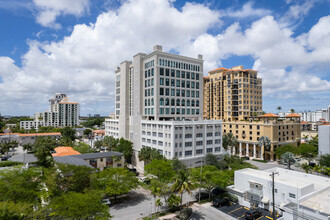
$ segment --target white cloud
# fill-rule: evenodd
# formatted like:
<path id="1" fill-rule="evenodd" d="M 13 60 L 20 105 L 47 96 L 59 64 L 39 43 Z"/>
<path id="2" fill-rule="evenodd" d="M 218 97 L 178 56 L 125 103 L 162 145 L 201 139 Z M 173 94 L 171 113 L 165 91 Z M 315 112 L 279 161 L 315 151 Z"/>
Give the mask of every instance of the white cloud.
<path id="1" fill-rule="evenodd" d="M 176 49 L 182 44 L 187 44 L 205 32 L 211 27 L 219 22 L 218 13 L 200 4 L 187 3 L 180 11 L 176 9 L 166 0 L 138 0 L 126 2 L 115 11 L 109 11 L 99 15 L 95 24 L 83 24 L 74 26 L 72 34 L 57 42 L 48 42 L 29 41 L 29 51 L 22 57 L 23 63 L 21 68 L 17 67 L 11 59 L 5 57 L 0 60 L 0 75 L 5 83 L 0 83 L 0 94 L 4 95 L 0 102 L 0 112 L 6 108 L 5 103 L 13 106 L 20 102 L 28 103 L 35 100 L 35 105 L 45 106 L 51 95 L 56 92 L 67 92 L 70 98 L 79 101 L 83 106 L 83 111 L 86 111 L 87 103 L 91 106 L 95 103 L 107 103 L 102 112 L 111 111 L 114 89 L 114 69 L 124 60 L 130 60 L 137 52 L 150 52 L 154 44 L 162 44 L 165 50 Z M 31 106 L 32 109 L 24 109 L 28 112 L 34 112 L 36 107 Z"/>
<path id="2" fill-rule="evenodd" d="M 260 8 L 253 8 L 254 2 L 250 1 L 250 2 L 245 3 L 240 10 L 235 10 L 232 8 L 228 9 L 223 12 L 222 16 L 234 17 L 237 18 L 256 17 L 261 17 L 272 14 L 270 10 L 268 10 Z"/>
<path id="3" fill-rule="evenodd" d="M 37 16 L 36 18 L 38 23 L 46 27 L 52 27 L 56 29 L 60 28 L 61 26 L 60 24 L 56 23 L 56 18 L 61 15 L 69 15 L 67 14 L 74 15 L 78 17 L 79 17 L 83 15 L 87 12 L 89 11 L 89 4 L 90 4 L 89 0 L 33 0 L 34 3 L 38 12 L 37 11 Z"/>

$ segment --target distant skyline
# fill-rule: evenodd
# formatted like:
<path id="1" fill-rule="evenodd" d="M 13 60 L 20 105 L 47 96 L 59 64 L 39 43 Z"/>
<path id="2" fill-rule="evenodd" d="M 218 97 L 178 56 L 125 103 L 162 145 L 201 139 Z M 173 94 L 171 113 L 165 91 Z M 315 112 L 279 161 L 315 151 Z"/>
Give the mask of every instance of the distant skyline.
<path id="1" fill-rule="evenodd" d="M 31 115 L 48 109 L 48 100 L 57 92 L 66 93 L 71 101 L 80 102 L 81 115 L 94 114 L 108 115 L 114 111 L 114 71 L 121 62 L 130 59 L 139 52 L 150 53 L 155 44 L 163 45 L 163 51 L 194 57 L 203 53 L 204 63 L 204 76 L 212 69 L 220 67 L 230 68 L 239 65 L 259 71 L 259 76 L 263 78 L 263 111 L 277 113 L 276 106 L 281 106 L 283 111 L 288 111 L 293 108 L 297 111 L 325 109 L 330 103 L 330 0 L 308 0 L 304 1 L 282 0 L 274 1 L 212 0 L 178 1 L 172 0 L 56 0 L 0 0 L 0 27 L 2 31 L 0 37 L 0 115 Z"/>

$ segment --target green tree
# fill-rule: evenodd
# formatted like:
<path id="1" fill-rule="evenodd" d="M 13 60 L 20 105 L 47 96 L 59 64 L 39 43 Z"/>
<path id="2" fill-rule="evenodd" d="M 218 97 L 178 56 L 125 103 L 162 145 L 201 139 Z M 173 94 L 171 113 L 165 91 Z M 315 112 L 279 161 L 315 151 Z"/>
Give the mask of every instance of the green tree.
<path id="1" fill-rule="evenodd" d="M 159 152 L 157 149 L 149 147 L 144 147 L 139 151 L 138 155 L 139 159 L 140 160 L 145 162 L 145 164 L 149 164 L 152 160 L 157 159 L 162 159 L 163 157 Z"/>
<path id="2" fill-rule="evenodd" d="M 93 218 L 100 219 L 110 219 L 109 208 L 105 205 L 101 204 L 102 197 L 102 193 L 95 191 L 89 191 L 85 193 L 71 192 L 65 193 L 60 196 L 53 198 L 50 203 L 49 207 L 51 211 L 50 216 L 59 219 L 95 219 Z"/>
<path id="3" fill-rule="evenodd" d="M 96 149 L 100 149 L 102 147 L 103 143 L 101 140 L 98 140 L 94 142 L 94 146 Z"/>
<path id="4" fill-rule="evenodd" d="M 33 152 L 33 144 L 27 143 L 29 144 L 26 144 L 22 146 L 24 150 L 26 150 L 28 152 Z"/>
<path id="5" fill-rule="evenodd" d="M 296 111 L 294 109 L 290 109 L 290 112 L 293 113 Z"/>
<path id="6" fill-rule="evenodd" d="M 189 172 L 183 170 L 179 170 L 173 178 L 174 182 L 172 186 L 171 187 L 172 192 L 176 192 L 176 193 L 180 194 L 180 213 L 181 215 L 182 200 L 183 192 L 186 191 L 190 194 L 191 194 L 191 190 L 194 189 L 194 186 L 190 178 L 189 173 Z"/>
<path id="7" fill-rule="evenodd" d="M 281 158 L 284 153 L 289 152 L 294 153 L 292 154 L 297 154 L 298 150 L 299 149 L 295 146 L 291 145 L 287 144 L 289 145 L 284 145 L 278 146 L 275 150 L 276 156 L 277 154 L 277 158 Z"/>
<path id="8" fill-rule="evenodd" d="M 205 161 L 206 165 L 211 165 L 216 167 L 221 170 L 228 169 L 228 166 L 222 158 L 222 160 L 218 160 L 216 155 L 212 154 L 207 154 L 205 158 Z"/>
<path id="9" fill-rule="evenodd" d="M 311 162 L 311 160 L 317 157 L 318 153 L 318 149 L 314 146 L 311 144 L 304 143 L 302 144 L 298 147 L 298 151 L 299 155 L 300 155 L 309 162 Z"/>
<path id="10" fill-rule="evenodd" d="M 317 135 L 313 137 L 312 136 L 311 140 L 308 141 L 309 144 L 313 145 L 313 146 L 318 148 L 318 135 Z"/>
<path id="11" fill-rule="evenodd" d="M 326 167 L 330 167 L 330 154 L 323 154 L 325 155 L 321 155 L 319 159 L 319 164 L 322 166 Z"/>
<path id="12" fill-rule="evenodd" d="M 162 160 L 164 159 L 158 160 L 160 159 L 155 159 L 145 166 L 145 168 L 144 168 L 147 174 L 151 174 L 157 177 L 160 181 L 164 183 L 168 183 L 173 177 L 175 174 L 174 170 L 173 170 L 171 161 L 167 160 Z"/>
<path id="13" fill-rule="evenodd" d="M 92 132 L 92 130 L 90 129 L 85 129 L 83 133 L 84 137 L 89 138 L 91 138 Z"/>
<path id="14" fill-rule="evenodd" d="M 133 143 L 130 141 L 123 139 L 125 138 L 120 138 L 122 139 L 119 139 L 119 142 L 115 149 L 115 151 L 118 151 L 124 154 L 125 160 L 126 162 L 130 164 L 131 162 L 132 157 L 133 153 Z"/>
<path id="15" fill-rule="evenodd" d="M 69 164 L 57 163 L 57 173 L 56 184 L 59 190 L 61 190 L 65 192 L 72 191 L 79 192 L 83 192 L 91 187 L 91 176 L 92 172 L 94 169 L 89 167 L 83 166 L 78 166 Z"/>
<path id="16" fill-rule="evenodd" d="M 229 133 L 224 135 L 223 136 L 223 147 L 226 151 L 228 148 L 230 152 L 231 148 L 231 147 L 236 146 L 237 142 L 237 140 L 235 136 L 231 133 Z"/>
<path id="17" fill-rule="evenodd" d="M 41 179 L 40 181 L 41 174 L 40 170 L 32 168 L 27 169 L 21 168 L 10 169 L 0 170 L 0 201 L 8 201 L 28 203 L 34 204 L 38 204 L 38 198 L 40 194 L 41 184 Z"/>
<path id="18" fill-rule="evenodd" d="M 155 203 L 156 207 L 158 208 L 157 213 L 158 211 L 161 205 L 162 207 L 163 204 L 160 198 L 158 198 Z"/>
<path id="19" fill-rule="evenodd" d="M 103 145 L 108 147 L 108 150 L 111 151 L 117 147 L 119 142 L 119 139 L 117 139 L 111 136 L 105 136 L 103 140 Z"/>
<path id="20" fill-rule="evenodd" d="M 102 124 L 105 120 L 105 118 L 88 118 L 85 122 L 81 123 L 84 127 L 93 128 L 95 126 L 101 126 Z"/>
<path id="21" fill-rule="evenodd" d="M 44 167 L 49 167 L 53 165 L 53 158 L 51 154 L 51 150 L 52 152 L 56 146 L 57 147 L 58 146 L 58 142 L 54 139 L 50 137 L 44 138 L 46 137 L 37 137 L 37 138 L 33 146 L 33 150 L 34 154 L 38 160 L 38 164 Z"/>
<path id="22" fill-rule="evenodd" d="M 124 168 L 112 168 L 110 169 L 106 169 L 100 172 L 99 171 L 98 177 L 99 185 L 104 192 L 105 192 L 107 196 L 115 196 L 115 198 L 120 195 L 128 193 L 130 190 L 134 189 L 139 185 L 138 180 L 133 172 L 131 172 L 128 170 Z"/>
<path id="23" fill-rule="evenodd" d="M 290 169 L 292 163 L 293 165 L 295 162 L 294 154 L 290 152 L 287 152 L 285 153 L 281 156 L 281 158 L 283 161 L 283 162 L 287 164 L 288 169 Z"/>
<path id="24" fill-rule="evenodd" d="M 76 130 L 70 127 L 66 127 L 62 129 L 61 133 L 62 139 L 62 143 L 66 146 L 73 146 L 73 142 L 74 142 L 76 137 L 75 136 Z"/>
<path id="25" fill-rule="evenodd" d="M 73 148 L 75 150 L 82 154 L 91 153 L 95 153 L 96 151 L 91 148 L 88 144 L 82 142 L 78 142 L 78 144 L 77 142 Z"/>
<path id="26" fill-rule="evenodd" d="M 29 203 L 25 203 L 19 202 L 16 203 L 12 201 L 1 201 L 0 204 L 0 219 L 16 220 L 33 219 L 37 219 L 35 215 L 36 211 L 33 211 L 33 204 Z"/>
<path id="27" fill-rule="evenodd" d="M 174 171 L 182 170 L 186 170 L 187 169 L 184 163 L 177 158 L 175 157 L 172 161 L 172 167 Z"/>
<path id="28" fill-rule="evenodd" d="M 0 144 L 0 152 L 3 154 L 9 155 L 8 154 L 10 150 L 18 147 L 18 142 L 16 141 L 9 141 L 11 142 L 1 143 Z"/>
<path id="29" fill-rule="evenodd" d="M 279 112 L 283 109 L 281 108 L 283 107 L 279 106 L 276 108 L 278 111 Z"/>

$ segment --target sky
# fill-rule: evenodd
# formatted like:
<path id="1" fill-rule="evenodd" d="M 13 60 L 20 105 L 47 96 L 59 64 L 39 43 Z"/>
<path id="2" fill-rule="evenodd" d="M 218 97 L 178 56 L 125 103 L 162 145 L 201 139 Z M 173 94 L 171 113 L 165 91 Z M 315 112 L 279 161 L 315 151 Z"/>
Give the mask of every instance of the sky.
<path id="1" fill-rule="evenodd" d="M 163 51 L 194 57 L 203 53 L 204 63 L 204 75 L 218 67 L 230 68 L 242 64 L 245 69 L 255 69 L 263 80 L 263 111 L 268 112 L 277 112 L 276 107 L 281 106 L 283 112 L 293 109 L 297 111 L 325 109 L 330 103 L 330 0 L 258 0 L 253 1 L 233 0 L 196 0 L 190 1 L 172 0 L 6 0 L 0 0 L 0 114 L 5 115 L 29 115 L 48 110 L 48 101 L 56 92 L 67 93 L 71 101 L 80 102 L 81 115 L 94 114 L 108 115 L 114 111 L 114 71 L 123 60 L 132 60 L 133 56 L 139 52 L 150 53 L 156 44 L 163 45 Z"/>

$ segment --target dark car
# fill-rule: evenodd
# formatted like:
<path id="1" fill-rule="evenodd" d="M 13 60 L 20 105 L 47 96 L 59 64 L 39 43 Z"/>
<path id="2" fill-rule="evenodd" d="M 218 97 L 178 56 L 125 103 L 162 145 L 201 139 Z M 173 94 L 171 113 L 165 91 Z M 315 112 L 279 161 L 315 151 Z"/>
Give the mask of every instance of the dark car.
<path id="1" fill-rule="evenodd" d="M 227 198 L 217 198 L 213 200 L 213 206 L 218 207 L 219 207 L 223 206 L 228 205 L 230 204 L 230 200 Z"/>
<path id="2" fill-rule="evenodd" d="M 212 190 L 212 194 L 216 196 L 223 194 L 227 192 L 226 190 L 219 187 L 217 187 Z"/>
<path id="3" fill-rule="evenodd" d="M 258 210 L 248 210 L 247 212 L 246 210 L 245 217 L 246 219 L 249 220 L 254 220 L 262 216 L 262 213 Z"/>
<path id="4" fill-rule="evenodd" d="M 1 156 L 1 161 L 6 161 L 10 158 L 7 156 L 3 156 L 2 158 Z"/>
<path id="5" fill-rule="evenodd" d="M 206 192 L 201 192 L 200 195 L 200 200 L 204 200 L 209 198 L 209 194 Z M 196 200 L 199 200 L 199 194 L 198 192 L 195 196 Z"/>

